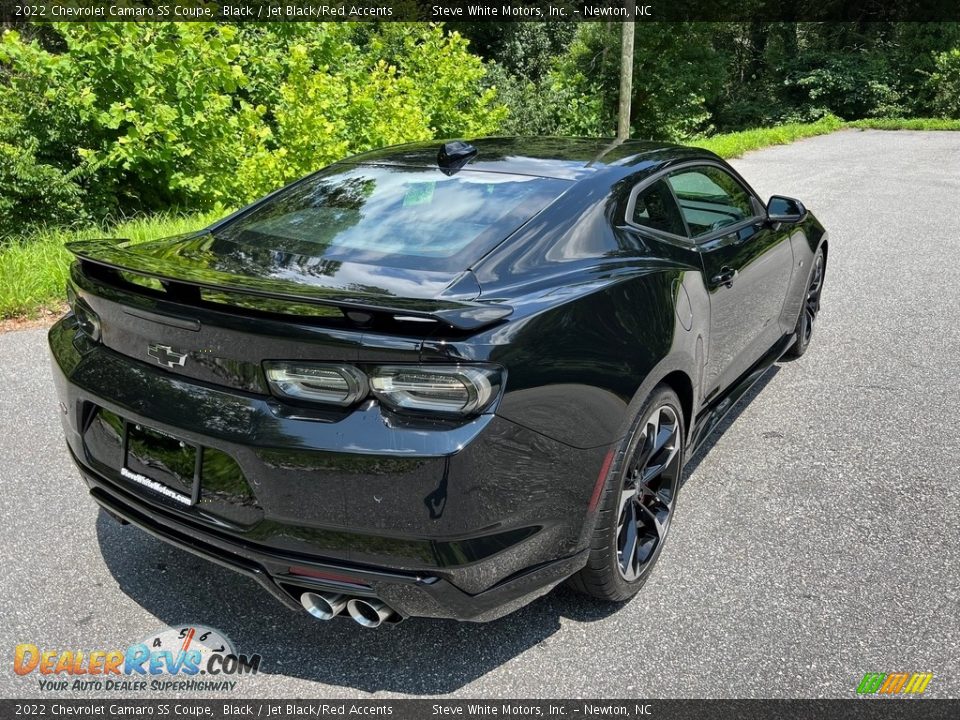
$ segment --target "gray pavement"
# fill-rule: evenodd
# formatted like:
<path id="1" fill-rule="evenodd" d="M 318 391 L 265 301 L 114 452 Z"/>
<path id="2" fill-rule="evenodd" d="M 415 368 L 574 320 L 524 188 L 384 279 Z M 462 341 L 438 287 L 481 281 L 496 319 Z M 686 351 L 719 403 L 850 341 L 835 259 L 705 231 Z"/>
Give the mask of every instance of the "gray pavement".
<path id="1" fill-rule="evenodd" d="M 832 237 L 823 306 L 813 345 L 801 360 L 779 366 L 733 413 L 709 448 L 692 462 L 670 541 L 649 584 L 633 602 L 611 611 L 562 589 L 500 621 L 480 626 L 414 619 L 387 630 L 366 631 L 349 622 L 318 623 L 282 607 L 250 581 L 111 521 L 89 499 L 63 444 L 42 329 L 0 334 L 0 651 L 9 659 L 0 672 L 0 697 L 38 697 L 37 676 L 16 677 L 10 663 L 17 642 L 64 649 L 120 648 L 168 624 L 201 623 L 222 629 L 242 652 L 262 653 L 262 674 L 241 680 L 236 695 L 248 697 L 349 697 L 450 694 L 473 697 L 850 697 L 864 672 L 933 671 L 927 696 L 960 697 L 960 443 L 958 421 L 960 366 L 960 133 L 845 131 L 749 154 L 734 164 L 764 197 L 774 192 L 799 197 L 823 220 Z"/>

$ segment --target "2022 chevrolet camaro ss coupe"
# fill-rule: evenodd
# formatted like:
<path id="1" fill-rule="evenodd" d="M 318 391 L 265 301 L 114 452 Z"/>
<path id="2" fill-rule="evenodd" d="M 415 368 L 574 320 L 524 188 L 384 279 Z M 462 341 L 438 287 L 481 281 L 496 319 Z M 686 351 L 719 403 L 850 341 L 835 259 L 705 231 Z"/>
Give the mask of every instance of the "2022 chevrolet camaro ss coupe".
<path id="1" fill-rule="evenodd" d="M 659 143 L 582 139 L 498 138 L 400 146 L 356 156 L 321 170 L 194 234 L 136 245 L 120 241 L 76 242 L 68 289 L 72 311 L 51 329 L 49 339 L 67 444 L 95 499 L 109 514 L 190 551 L 254 577 L 280 601 L 322 619 L 348 615 L 366 627 L 414 616 L 487 621 L 515 610 L 565 580 L 582 592 L 609 601 L 627 600 L 643 585 L 663 548 L 681 484 L 683 465 L 732 405 L 781 355 L 802 355 L 811 339 L 827 260 L 827 233 L 799 201 L 775 195 L 766 205 L 731 167 L 708 151 Z"/>

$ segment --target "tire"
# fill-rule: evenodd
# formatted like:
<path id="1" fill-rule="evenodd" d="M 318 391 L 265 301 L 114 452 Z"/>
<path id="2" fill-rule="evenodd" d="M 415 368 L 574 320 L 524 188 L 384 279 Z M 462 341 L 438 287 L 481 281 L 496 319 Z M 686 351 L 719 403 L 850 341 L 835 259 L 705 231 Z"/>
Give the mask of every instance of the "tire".
<path id="1" fill-rule="evenodd" d="M 598 508 L 598 514 L 586 566 L 569 580 L 569 585 L 578 592 L 607 601 L 624 601 L 634 596 L 645 583 L 659 556 L 669 530 L 682 477 L 685 431 L 681 404 L 676 394 L 667 385 L 658 385 L 640 409 L 609 470 Z M 631 540 L 630 524 L 633 524 L 633 554 L 625 552 Z"/>
<path id="2" fill-rule="evenodd" d="M 810 278 L 807 285 L 803 299 L 803 303 L 795 330 L 796 340 L 786 352 L 785 357 L 792 359 L 801 357 L 807 350 L 811 341 L 815 322 L 819 309 L 825 269 L 825 260 L 822 248 L 818 248 L 813 260 Z"/>

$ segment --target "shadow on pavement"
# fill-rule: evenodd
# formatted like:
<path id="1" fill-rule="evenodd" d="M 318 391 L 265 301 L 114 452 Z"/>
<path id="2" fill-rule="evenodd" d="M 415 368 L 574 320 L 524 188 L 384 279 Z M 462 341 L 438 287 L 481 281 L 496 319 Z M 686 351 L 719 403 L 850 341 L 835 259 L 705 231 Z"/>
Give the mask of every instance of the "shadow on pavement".
<path id="1" fill-rule="evenodd" d="M 750 389 L 745 395 L 736 402 L 718 426 L 705 441 L 695 454 L 690 458 L 685 466 L 684 475 L 685 481 L 692 475 L 709 452 L 740 415 L 763 390 L 772 379 L 780 372 L 781 368 L 779 364 L 774 364 Z"/>
<path id="2" fill-rule="evenodd" d="M 241 653 L 262 655 L 261 672 L 304 679 L 364 691 L 434 695 L 452 692 L 549 639 L 560 628 L 560 617 L 587 623 L 602 619 L 617 611 L 620 605 L 595 602 L 562 587 L 522 609 L 494 623 L 478 624 L 416 618 L 370 631 L 343 617 L 325 623 L 285 608 L 250 579 L 164 543 L 130 525 L 122 526 L 101 510 L 95 526 L 103 559 L 121 591 L 168 626 L 204 624 L 225 632 Z"/>
<path id="3" fill-rule="evenodd" d="M 500 620 L 486 625 L 414 618 L 394 626 L 369 631 L 342 617 L 326 623 L 286 609 L 252 580 L 166 544 L 131 526 L 122 526 L 101 511 L 96 528 L 102 557 L 122 592 L 167 625 L 203 624 L 219 629 L 232 639 L 240 653 L 262 655 L 261 672 L 303 679 L 368 692 L 383 691 L 416 695 L 438 695 L 455 691 L 531 648 L 548 643 L 564 618 L 584 623 L 601 620 L 618 611 L 622 605 L 592 601 L 563 587 Z M 775 365 L 736 405 L 687 465 L 686 475 L 690 476 L 716 442 L 780 369 Z"/>

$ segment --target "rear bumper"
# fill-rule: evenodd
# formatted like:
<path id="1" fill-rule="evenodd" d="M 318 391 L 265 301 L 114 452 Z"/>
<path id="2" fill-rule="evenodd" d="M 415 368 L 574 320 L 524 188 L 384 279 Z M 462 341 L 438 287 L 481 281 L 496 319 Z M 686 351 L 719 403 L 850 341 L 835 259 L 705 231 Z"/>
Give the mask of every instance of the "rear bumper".
<path id="1" fill-rule="evenodd" d="M 586 559 L 585 551 L 522 571 L 484 591 L 473 595 L 466 593 L 447 580 L 435 576 L 332 564 L 246 545 L 174 519 L 94 474 L 74 457 L 90 489 L 91 496 L 105 510 L 166 542 L 253 578 L 289 609 L 300 610 L 299 594 L 307 590 L 340 593 L 360 597 L 378 597 L 403 617 L 415 616 L 445 618 L 481 622 L 493 620 L 521 607 L 543 594 L 583 566 Z M 356 580 L 351 582 L 307 576 L 304 571 Z M 298 568 L 299 574 L 292 574 L 289 568 Z"/>
<path id="2" fill-rule="evenodd" d="M 582 567 L 592 519 L 586 511 L 605 449 L 576 450 L 490 414 L 456 427 L 391 426 L 373 406 L 332 421 L 293 416 L 265 397 L 191 381 L 101 347 L 78 344 L 69 318 L 51 329 L 50 342 L 66 440 L 95 500 L 113 514 L 166 541 L 253 577 L 288 607 L 300 609 L 296 599 L 304 590 L 323 590 L 378 597 L 402 615 L 489 621 L 524 605 Z M 91 417 L 105 410 L 231 457 L 244 472 L 246 499 L 235 508 L 229 495 L 203 495 L 196 507 L 183 507 L 133 483 L 89 449 Z"/>

